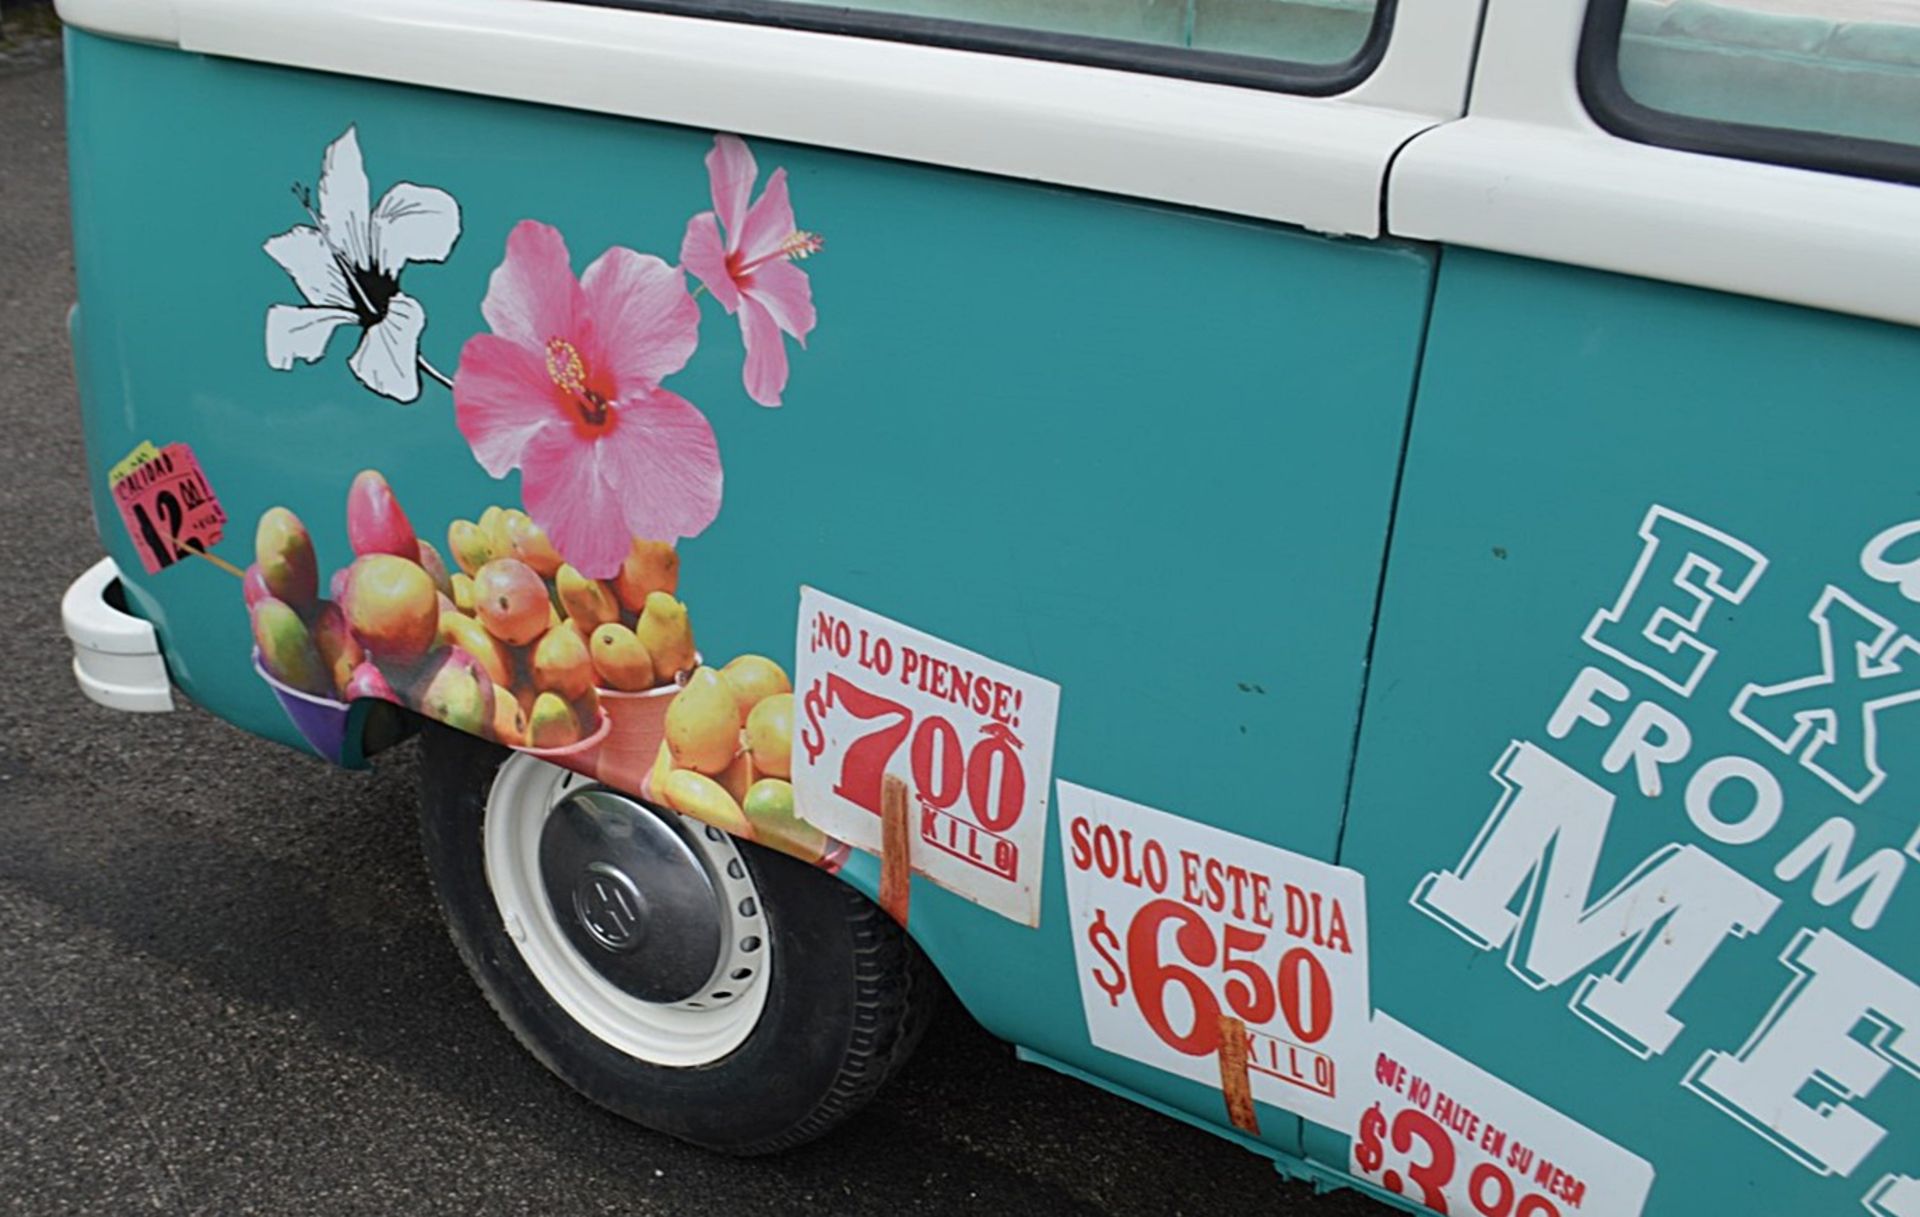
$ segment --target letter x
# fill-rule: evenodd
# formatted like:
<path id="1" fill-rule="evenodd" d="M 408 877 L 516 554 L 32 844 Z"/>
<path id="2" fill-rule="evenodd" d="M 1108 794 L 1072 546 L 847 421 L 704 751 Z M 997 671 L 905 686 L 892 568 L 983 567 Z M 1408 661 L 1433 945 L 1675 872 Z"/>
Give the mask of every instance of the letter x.
<path id="1" fill-rule="evenodd" d="M 1877 716 L 1881 710 L 1920 699 L 1920 662 L 1903 661 L 1904 655 L 1920 656 L 1920 643 L 1830 584 L 1809 613 L 1819 632 L 1823 668 L 1819 674 L 1774 685 L 1748 684 L 1734 701 L 1730 714 L 1785 753 L 1800 751 L 1800 762 L 1856 804 L 1864 804 L 1887 777 L 1877 758 Z M 1852 655 L 1851 663 L 1835 662 L 1838 656 Z"/>

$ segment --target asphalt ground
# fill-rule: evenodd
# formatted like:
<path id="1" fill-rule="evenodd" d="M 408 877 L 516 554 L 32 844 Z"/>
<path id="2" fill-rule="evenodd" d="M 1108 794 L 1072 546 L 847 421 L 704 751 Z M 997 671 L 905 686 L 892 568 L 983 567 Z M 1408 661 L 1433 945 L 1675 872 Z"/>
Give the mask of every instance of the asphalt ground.
<path id="1" fill-rule="evenodd" d="M 909 1069 L 865 1114 L 825 1142 L 772 1160 L 730 1161 L 635 1127 L 582 1101 L 520 1049 L 469 981 L 442 926 L 419 858 L 412 747 L 384 755 L 370 773 L 344 773 L 246 735 L 192 708 L 165 715 L 119 715 L 85 701 L 74 686 L 57 614 L 61 590 L 101 552 L 91 524 L 63 316 L 73 296 L 58 48 L 43 36 L 0 48 L 0 520 L 0 1041 L 0 1213 L 260 1213 L 785 1213 L 1266 1214 L 1337 1217 L 1387 1212 L 1348 1193 L 1324 1197 L 1280 1178 L 1263 1158 L 1111 1095 L 1016 1060 L 951 1003 Z"/>

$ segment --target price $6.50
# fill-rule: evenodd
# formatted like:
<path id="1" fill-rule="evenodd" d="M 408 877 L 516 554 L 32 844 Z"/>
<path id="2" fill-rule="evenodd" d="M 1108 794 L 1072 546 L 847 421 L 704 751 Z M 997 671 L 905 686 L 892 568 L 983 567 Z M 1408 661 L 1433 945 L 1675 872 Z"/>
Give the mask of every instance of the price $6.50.
<path id="1" fill-rule="evenodd" d="M 1157 1037 L 1176 1052 L 1192 1056 L 1209 1056 L 1219 1051 L 1222 1001 L 1213 988 L 1214 979 L 1193 969 L 1223 972 L 1225 1008 L 1255 1029 L 1266 1027 L 1277 1017 L 1284 1020 L 1287 1039 L 1310 1046 L 1327 1035 L 1334 1018 L 1332 988 L 1324 967 L 1312 951 L 1299 945 L 1280 952 L 1276 960 L 1269 960 L 1268 933 L 1232 925 L 1216 928 L 1190 906 L 1162 897 L 1140 907 L 1122 935 L 1111 926 L 1105 909 L 1098 910 L 1085 935 L 1100 959 L 1091 976 L 1115 1008 L 1129 991 L 1140 1014 Z M 1185 1032 L 1176 1029 L 1169 1011 L 1169 990 L 1183 993 L 1192 1012 L 1192 1024 Z M 1162 959 L 1163 928 L 1171 924 L 1178 959 Z"/>

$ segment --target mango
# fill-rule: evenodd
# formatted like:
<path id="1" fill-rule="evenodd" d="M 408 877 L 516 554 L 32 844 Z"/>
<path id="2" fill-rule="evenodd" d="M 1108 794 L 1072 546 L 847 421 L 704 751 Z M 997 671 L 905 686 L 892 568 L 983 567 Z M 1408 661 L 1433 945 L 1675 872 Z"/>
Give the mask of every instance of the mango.
<path id="1" fill-rule="evenodd" d="M 656 592 L 674 595 L 677 591 L 680 558 L 676 549 L 670 543 L 636 538 L 613 581 L 614 590 L 624 608 L 635 613 L 641 612 L 648 597 Z"/>
<path id="2" fill-rule="evenodd" d="M 300 613 L 311 608 L 317 596 L 319 584 L 316 556 L 310 536 L 299 518 L 287 508 L 275 506 L 262 514 L 256 528 L 255 555 L 269 593 Z"/>
<path id="3" fill-rule="evenodd" d="M 267 587 L 259 564 L 256 562 L 249 565 L 244 572 L 242 588 L 244 602 L 250 608 L 261 600 L 272 594 Z"/>
<path id="4" fill-rule="evenodd" d="M 349 569 L 344 605 L 347 621 L 373 658 L 384 664 L 410 665 L 424 656 L 436 639 L 440 614 L 437 592 L 429 575 L 415 562 L 391 554 L 377 553 L 357 558 Z"/>
<path id="5" fill-rule="evenodd" d="M 453 588 L 449 571 L 438 549 L 425 539 L 420 539 L 417 544 L 420 564 L 428 573 L 441 593 L 451 598 L 453 594 Z"/>
<path id="6" fill-rule="evenodd" d="M 340 567 L 333 572 L 329 578 L 328 587 L 328 598 L 337 603 L 344 603 L 349 573 L 349 567 Z"/>
<path id="7" fill-rule="evenodd" d="M 552 612 L 545 584 L 531 568 L 516 559 L 497 558 L 480 568 L 474 577 L 474 600 L 476 616 L 495 637 L 512 646 L 525 646 L 539 638 L 549 627 Z"/>
<path id="8" fill-rule="evenodd" d="M 373 698 L 398 703 L 400 699 L 384 675 L 372 662 L 368 661 L 358 665 L 353 671 L 343 694 L 344 699 L 350 701 L 362 698 Z"/>
<path id="9" fill-rule="evenodd" d="M 270 595 L 255 604 L 250 611 L 253 636 L 264 668 L 281 683 L 308 693 L 331 697 L 334 691 L 327 668 L 305 623 L 291 605 Z"/>
<path id="10" fill-rule="evenodd" d="M 749 654 L 737 657 L 720 670 L 737 700 L 740 723 L 744 726 L 753 708 L 767 696 L 791 692 L 792 686 L 785 673 L 777 663 L 763 656 Z"/>
<path id="11" fill-rule="evenodd" d="M 685 606 L 667 593 L 656 591 L 646 597 L 640 617 L 633 627 L 636 637 L 646 649 L 654 665 L 656 680 L 665 682 L 696 664 L 695 644 Z"/>
<path id="12" fill-rule="evenodd" d="M 736 802 L 742 802 L 758 776 L 748 753 L 742 749 L 725 769 L 714 777 Z"/>
<path id="13" fill-rule="evenodd" d="M 739 750 L 739 727 L 736 704 L 729 688 L 714 669 L 702 666 L 696 669 L 669 706 L 665 717 L 664 732 L 677 768 L 692 769 L 711 775 L 719 774 L 731 764 Z"/>
<path id="14" fill-rule="evenodd" d="M 365 650 L 350 630 L 343 610 L 333 601 L 321 600 L 313 616 L 310 631 L 319 655 L 329 674 L 333 689 L 343 696 L 354 671 L 366 658 Z"/>
<path id="15" fill-rule="evenodd" d="M 793 787 L 789 781 L 775 778 L 761 778 L 753 784 L 742 804 L 743 809 L 750 817 L 774 819 L 795 816 Z"/>
<path id="16" fill-rule="evenodd" d="M 670 773 L 659 792 L 661 799 L 674 810 L 727 832 L 752 838 L 752 829 L 738 804 L 729 793 L 709 776 L 680 768 Z"/>
<path id="17" fill-rule="evenodd" d="M 515 747 L 523 746 L 526 740 L 527 724 L 524 713 L 515 697 L 500 694 L 496 689 L 493 726 L 493 736 L 500 743 Z"/>
<path id="18" fill-rule="evenodd" d="M 604 582 L 587 578 L 570 565 L 561 564 L 555 576 L 555 591 L 568 619 L 576 624 L 583 635 L 589 634 L 600 624 L 620 621 L 620 608 L 609 586 Z"/>
<path id="19" fill-rule="evenodd" d="M 647 784 L 650 797 L 657 802 L 665 802 L 664 788 L 667 778 L 673 771 L 671 751 L 668 745 L 662 740 L 653 765 L 648 773 Z"/>
<path id="20" fill-rule="evenodd" d="M 512 556 L 524 562 L 543 578 L 551 579 L 562 566 L 562 560 L 545 531 L 524 512 L 516 509 L 510 509 L 504 513 L 499 532 L 505 543 L 505 553 L 501 556 Z"/>
<path id="21" fill-rule="evenodd" d="M 472 521 L 462 519 L 451 522 L 448 532 L 448 549 L 462 573 L 471 577 L 483 566 L 497 556 L 493 551 L 485 533 Z"/>
<path id="22" fill-rule="evenodd" d="M 417 562 L 420 556 L 419 543 L 414 530 L 383 475 L 369 468 L 356 475 L 347 493 L 347 526 L 350 545 L 357 557 L 381 552 Z"/>
<path id="23" fill-rule="evenodd" d="M 579 699 L 593 689 L 594 673 L 587 645 L 577 632 L 563 624 L 549 629 L 536 644 L 531 661 L 533 681 L 536 688 L 544 692 L 555 692 L 570 703 Z"/>
<path id="24" fill-rule="evenodd" d="M 504 648 L 477 620 L 460 613 L 443 611 L 439 617 L 436 638 L 439 645 L 459 648 L 474 658 L 496 686 L 507 689 L 514 684 L 512 663 Z"/>
<path id="25" fill-rule="evenodd" d="M 538 694 L 528 718 L 526 737 L 527 746 L 542 749 L 562 748 L 577 743 L 581 737 L 578 723 L 574 712 L 564 699 L 550 691 Z"/>
<path id="26" fill-rule="evenodd" d="M 753 827 L 756 838 L 809 861 L 817 861 L 824 856 L 828 847 L 828 838 L 821 830 L 798 817 L 795 808 L 793 788 L 789 782 L 778 778 L 763 778 L 753 784 L 742 803 L 742 810 Z"/>
<path id="27" fill-rule="evenodd" d="M 505 508 L 495 505 L 484 509 L 477 522 L 477 526 L 485 539 L 493 558 L 510 557 L 509 547 L 504 530 Z"/>
<path id="28" fill-rule="evenodd" d="M 629 628 L 618 623 L 602 624 L 593 631 L 589 644 L 590 657 L 598 685 L 619 691 L 637 692 L 651 688 L 655 683 L 655 674 L 651 657 Z"/>
<path id="29" fill-rule="evenodd" d="M 428 717 L 461 731 L 485 736 L 492 727 L 495 717 L 495 692 L 493 683 L 477 662 L 463 651 L 450 648 L 418 699 L 418 709 Z"/>
<path id="30" fill-rule="evenodd" d="M 451 590 L 450 595 L 457 609 L 464 613 L 470 614 L 474 613 L 473 582 L 472 577 L 463 572 L 450 575 Z"/>
<path id="31" fill-rule="evenodd" d="M 745 730 L 746 744 L 756 769 L 766 775 L 784 779 L 791 777 L 793 696 L 790 692 L 771 695 L 762 700 L 749 715 Z"/>

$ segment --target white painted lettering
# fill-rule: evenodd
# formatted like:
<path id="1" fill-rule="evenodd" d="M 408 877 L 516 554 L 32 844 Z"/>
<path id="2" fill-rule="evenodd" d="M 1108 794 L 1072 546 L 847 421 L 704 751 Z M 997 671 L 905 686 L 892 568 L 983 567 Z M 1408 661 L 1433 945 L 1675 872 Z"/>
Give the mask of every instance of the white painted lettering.
<path id="1" fill-rule="evenodd" d="M 1904 874 L 1906 860 L 1902 853 L 1890 848 L 1878 849 L 1849 870 L 1847 863 L 1855 838 L 1855 826 L 1842 816 L 1829 819 L 1777 864 L 1774 875 L 1784 882 L 1793 882 L 1818 863 L 1811 894 L 1816 902 L 1830 908 L 1862 889 L 1866 889 L 1852 910 L 1850 920 L 1856 928 L 1864 930 L 1875 927 Z"/>
<path id="2" fill-rule="evenodd" d="M 1880 1178 L 1863 1197 L 1863 1206 L 1876 1217 L 1920 1217 L 1920 1179 L 1889 1173 Z"/>
<path id="3" fill-rule="evenodd" d="M 1901 562 L 1888 560 L 1888 551 L 1901 542 L 1920 533 L 1920 519 L 1893 526 L 1872 538 L 1863 549 L 1860 560 L 1863 572 L 1875 580 L 1897 586 L 1903 596 L 1912 601 L 1920 602 L 1920 554 Z"/>
<path id="4" fill-rule="evenodd" d="M 1589 666 L 1582 669 L 1548 720 L 1547 733 L 1554 739 L 1564 739 L 1578 722 L 1586 722 L 1600 728 L 1608 727 L 1612 721 L 1611 712 L 1595 700 L 1596 693 L 1618 703 L 1626 703 L 1631 693 L 1624 683 L 1599 668 Z"/>
<path id="5" fill-rule="evenodd" d="M 1673 713 L 1651 702 L 1642 702 L 1634 707 L 1622 729 L 1602 757 L 1602 766 L 1608 773 L 1620 773 L 1631 760 L 1634 766 L 1637 783 L 1642 794 L 1649 798 L 1658 797 L 1662 789 L 1659 769 L 1661 765 L 1677 762 L 1686 756 L 1691 746 L 1691 733 L 1684 723 Z"/>
<path id="6" fill-rule="evenodd" d="M 1829 930 L 1801 930 L 1781 958 L 1798 975 L 1738 1053 L 1705 1052 L 1684 1081 L 1687 1087 L 1818 1174 L 1849 1175 L 1885 1136 L 1886 1130 L 1852 1105 L 1868 1096 L 1894 1065 L 1913 1076 L 1920 1042 L 1910 1035 L 1920 1024 L 1920 988 Z M 1874 1028 L 1870 1043 L 1854 1037 L 1862 1022 Z M 1799 1097 L 1810 1088 L 1822 1095 L 1811 1105 Z"/>
<path id="7" fill-rule="evenodd" d="M 1732 704 L 1731 715 L 1787 755 L 1798 752 L 1801 764 L 1858 805 L 1864 803 L 1887 777 L 1878 757 L 1878 717 L 1885 709 L 1920 700 L 1920 664 L 1910 658 L 1920 652 L 1920 644 L 1837 588 L 1828 585 L 1809 615 L 1817 627 L 1822 667 L 1817 674 L 1772 685 L 1748 684 Z"/>
<path id="8" fill-rule="evenodd" d="M 1505 792 L 1457 869 L 1426 876 L 1414 893 L 1412 904 L 1483 950 L 1507 945 L 1509 968 L 1535 989 L 1558 985 L 1607 958 L 1618 957 L 1612 973 L 1585 979 L 1569 1003 L 1574 1012 L 1642 1058 L 1666 1050 L 1684 1025 L 1668 1011 L 1728 936 L 1743 936 L 1765 925 L 1779 899 L 1698 848 L 1672 844 L 1650 855 L 1597 901 L 1588 902 L 1614 804 L 1612 794 L 1534 745 L 1516 740 L 1493 770 Z"/>
<path id="9" fill-rule="evenodd" d="M 1777 780 L 1765 768 L 1745 757 L 1730 755 L 1712 759 L 1702 765 L 1689 780 L 1685 793 L 1685 804 L 1690 820 L 1706 835 L 1724 844 L 1743 845 L 1752 843 L 1766 836 L 1779 820 L 1783 807 L 1783 795 Z M 1746 783 L 1751 789 L 1751 799 L 1745 814 L 1734 820 L 1723 818 L 1715 807 L 1716 795 L 1727 782 L 1736 780 Z"/>
<path id="10" fill-rule="evenodd" d="M 1690 696 L 1718 652 L 1698 638 L 1714 600 L 1742 603 L 1766 568 L 1768 560 L 1757 550 L 1733 537 L 1657 504 L 1651 508 L 1638 530 L 1644 545 L 1632 573 L 1612 607 L 1597 611 L 1581 636 L 1590 646 L 1653 678 L 1683 697 Z"/>

